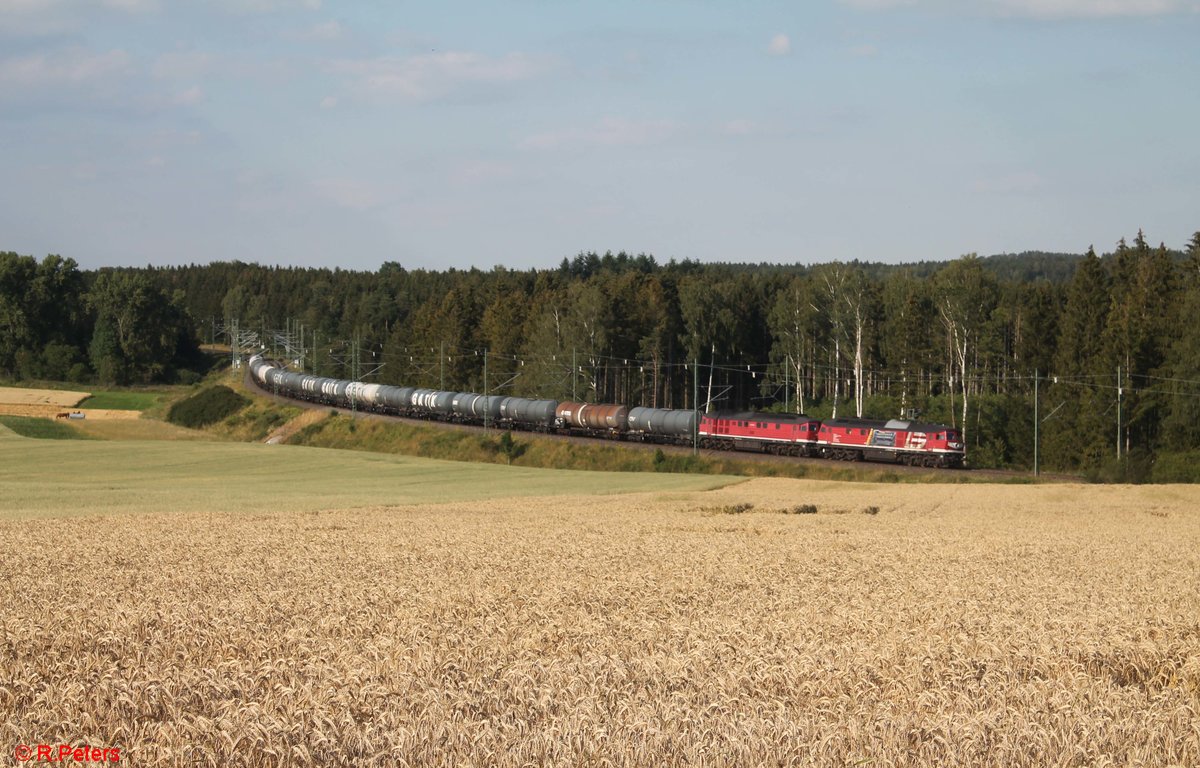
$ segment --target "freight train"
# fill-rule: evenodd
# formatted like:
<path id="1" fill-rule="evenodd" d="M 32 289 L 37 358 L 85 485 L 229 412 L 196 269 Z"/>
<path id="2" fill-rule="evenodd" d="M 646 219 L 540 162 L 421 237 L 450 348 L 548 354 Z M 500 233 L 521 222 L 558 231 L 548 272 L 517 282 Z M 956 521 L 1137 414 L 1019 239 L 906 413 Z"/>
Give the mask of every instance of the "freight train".
<path id="1" fill-rule="evenodd" d="M 333 406 L 406 417 L 491 426 L 498 428 L 691 446 L 697 440 L 700 448 L 720 450 L 746 450 L 801 457 L 817 457 L 852 461 L 867 460 L 896 462 L 914 466 L 956 468 L 965 466 L 965 447 L 956 428 L 908 420 L 829 419 L 821 420 L 803 415 L 754 412 L 721 412 L 698 414 L 694 411 L 525 398 L 363 383 L 292 372 L 256 354 L 248 361 L 252 378 L 265 390 L 296 399 Z"/>

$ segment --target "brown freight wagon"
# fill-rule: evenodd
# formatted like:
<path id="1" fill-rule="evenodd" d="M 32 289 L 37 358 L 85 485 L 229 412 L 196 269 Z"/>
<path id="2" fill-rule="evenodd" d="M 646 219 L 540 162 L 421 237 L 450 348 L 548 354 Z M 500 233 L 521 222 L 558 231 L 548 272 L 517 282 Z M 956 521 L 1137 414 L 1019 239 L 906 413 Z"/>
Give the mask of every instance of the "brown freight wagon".
<path id="1" fill-rule="evenodd" d="M 593 404 L 577 402 L 559 402 L 555 414 L 558 421 L 563 427 L 593 431 L 600 431 L 621 434 L 627 431 L 629 407 L 623 405 L 607 404 Z"/>

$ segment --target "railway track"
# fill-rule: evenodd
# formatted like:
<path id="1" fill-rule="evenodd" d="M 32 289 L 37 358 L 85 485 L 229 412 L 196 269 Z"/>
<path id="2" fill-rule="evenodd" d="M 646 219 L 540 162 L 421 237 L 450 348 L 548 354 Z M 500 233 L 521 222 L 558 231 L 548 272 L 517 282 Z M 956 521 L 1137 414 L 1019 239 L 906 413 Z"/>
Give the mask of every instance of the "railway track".
<path id="1" fill-rule="evenodd" d="M 294 405 L 310 410 L 332 411 L 359 418 L 449 429 L 475 433 L 490 431 L 481 426 L 451 422 L 407 417 L 356 410 L 294 399 L 266 390 L 257 383 L 247 368 L 243 383 L 248 389 L 277 403 Z M 1012 470 L 984 469 L 950 469 L 915 467 L 902 464 L 878 463 L 869 466 L 907 476 L 933 476 L 952 477 L 966 471 L 973 480 L 993 479 L 999 482 L 1011 482 L 1022 479 L 1032 479 L 1032 473 Z M 864 465 L 860 463 L 813 457 L 798 458 L 751 451 L 725 451 L 702 449 L 697 454 L 705 458 L 726 459 L 771 464 L 804 464 L 832 469 L 842 469 Z M 573 442 L 585 445 L 610 446 L 617 445 L 632 450 L 652 451 L 661 450 L 664 454 L 687 455 L 692 453 L 692 447 L 643 442 L 634 440 L 615 440 L 592 437 L 538 432 L 516 431 L 529 439 Z M 1037 480 L 1044 482 L 1080 482 L 1078 477 L 1042 474 Z"/>

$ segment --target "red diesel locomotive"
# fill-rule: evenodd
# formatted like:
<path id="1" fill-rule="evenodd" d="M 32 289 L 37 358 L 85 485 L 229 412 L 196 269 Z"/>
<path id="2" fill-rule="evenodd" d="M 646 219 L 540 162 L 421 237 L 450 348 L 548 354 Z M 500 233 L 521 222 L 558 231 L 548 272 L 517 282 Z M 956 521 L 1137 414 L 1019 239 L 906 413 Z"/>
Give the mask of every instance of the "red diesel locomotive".
<path id="1" fill-rule="evenodd" d="M 913 466 L 957 468 L 964 466 L 965 448 L 957 430 L 943 425 L 895 419 L 886 421 L 850 418 L 819 420 L 802 415 L 744 412 L 704 414 L 699 425 L 700 448 L 756 450 L 782 455 L 813 456 L 851 461 L 868 460 L 897 462 Z"/>

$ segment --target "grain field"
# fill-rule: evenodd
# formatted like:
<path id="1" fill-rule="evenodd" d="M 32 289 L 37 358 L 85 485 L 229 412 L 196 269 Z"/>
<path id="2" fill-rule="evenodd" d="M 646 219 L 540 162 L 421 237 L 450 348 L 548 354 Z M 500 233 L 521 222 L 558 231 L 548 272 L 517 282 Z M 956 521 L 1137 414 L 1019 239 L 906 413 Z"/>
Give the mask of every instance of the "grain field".
<path id="1" fill-rule="evenodd" d="M 69 408 L 76 405 L 91 395 L 87 392 L 13 387 L 0 387 L 0 404 L 17 406 L 24 405 L 41 405 L 59 408 Z"/>
<path id="2" fill-rule="evenodd" d="M 298 512 L 261 506 L 238 512 L 163 512 L 0 520 L 0 746 L 68 743 L 118 748 L 129 765 L 250 765 L 507 766 L 546 765 L 1191 766 L 1200 762 L 1200 494 L 1190 488 L 1059 486 L 879 486 L 756 479 L 718 490 L 480 501 Z"/>

